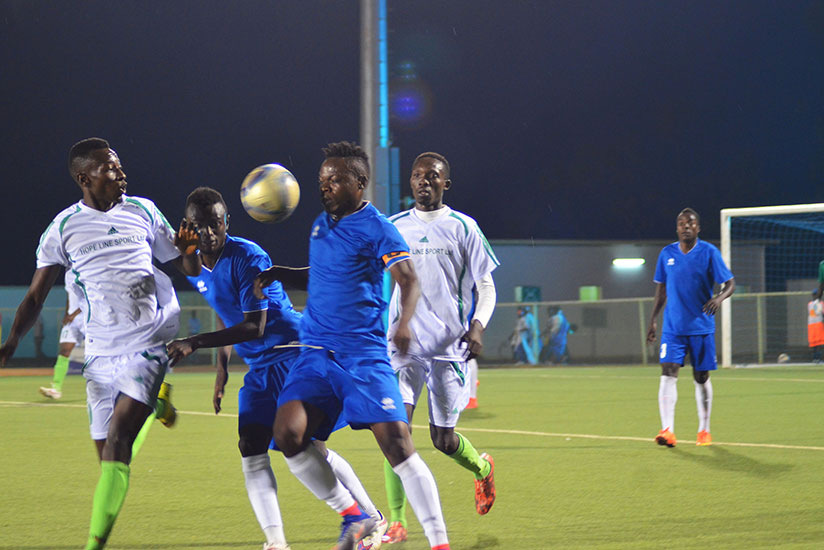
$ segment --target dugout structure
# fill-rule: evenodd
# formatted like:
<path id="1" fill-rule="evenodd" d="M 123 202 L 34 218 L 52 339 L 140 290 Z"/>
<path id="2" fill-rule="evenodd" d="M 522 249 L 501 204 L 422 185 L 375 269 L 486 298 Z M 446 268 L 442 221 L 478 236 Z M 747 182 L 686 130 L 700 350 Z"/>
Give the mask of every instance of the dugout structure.
<path id="1" fill-rule="evenodd" d="M 777 364 L 788 356 L 791 363 L 808 363 L 812 357 L 807 345 L 807 304 L 812 298 L 812 290 L 817 287 L 818 264 L 824 259 L 824 203 L 723 209 L 721 213 L 721 251 L 723 258 L 734 274 L 737 288 L 732 298 L 723 302 L 721 314 L 721 365 L 728 366 Z"/>

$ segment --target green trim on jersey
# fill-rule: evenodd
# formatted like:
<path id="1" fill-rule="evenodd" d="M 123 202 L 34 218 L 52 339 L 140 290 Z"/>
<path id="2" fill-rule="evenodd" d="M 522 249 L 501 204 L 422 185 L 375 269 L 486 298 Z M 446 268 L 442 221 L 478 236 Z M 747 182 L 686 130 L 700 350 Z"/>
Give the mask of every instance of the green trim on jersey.
<path id="1" fill-rule="evenodd" d="M 174 232 L 174 230 L 173 226 L 169 223 L 167 219 L 160 210 L 155 207 L 155 211 L 159 216 L 162 221 L 168 228 Z"/>
<path id="2" fill-rule="evenodd" d="M 152 223 L 154 223 L 154 218 L 147 208 L 139 201 L 133 198 L 126 198 L 125 201 L 127 203 L 133 204 L 141 208 L 147 215 Z"/>
<path id="3" fill-rule="evenodd" d="M 499 266 L 500 264 L 491 247 L 491 246 L 483 233 L 479 227 L 476 228 L 483 242 L 484 248 L 487 253 L 496 265 Z"/>
<path id="4" fill-rule="evenodd" d="M 90 319 L 91 315 L 91 307 L 86 288 L 84 283 L 81 282 L 79 278 L 79 273 L 75 270 L 70 268 L 72 273 L 75 275 L 75 279 L 74 283 L 83 291 L 87 304 L 87 315 L 86 322 L 88 323 Z"/>
<path id="5" fill-rule="evenodd" d="M 389 221 L 393 223 L 393 224 L 398 220 L 404 217 L 409 216 L 411 215 L 411 211 L 405 211 L 407 212 L 400 213 L 393 216 L 389 218 Z"/>
<path id="6" fill-rule="evenodd" d="M 56 220 L 52 220 L 52 221 L 41 235 L 38 246 L 36 250 L 36 256 L 39 256 L 40 250 L 47 233 L 54 224 Z"/>
<path id="7" fill-rule="evenodd" d="M 465 221 L 458 215 L 453 211 L 451 212 L 450 212 L 449 216 L 459 220 L 463 226 L 465 230 L 465 236 L 468 235 L 469 230 L 467 225 Z"/>
<path id="8" fill-rule="evenodd" d="M 824 261 L 823 261 L 819 263 L 819 268 L 818 279 L 819 283 L 824 283 Z"/>
<path id="9" fill-rule="evenodd" d="M 70 217 L 77 213 L 81 211 L 81 210 L 78 204 L 75 211 L 67 215 L 61 222 L 59 228 L 59 232 L 62 238 L 62 236 L 65 225 Z"/>

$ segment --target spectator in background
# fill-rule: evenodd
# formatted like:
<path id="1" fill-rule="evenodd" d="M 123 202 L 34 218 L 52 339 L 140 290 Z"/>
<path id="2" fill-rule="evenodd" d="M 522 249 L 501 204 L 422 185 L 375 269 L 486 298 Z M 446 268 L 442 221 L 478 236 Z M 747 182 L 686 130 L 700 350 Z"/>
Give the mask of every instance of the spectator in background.
<path id="1" fill-rule="evenodd" d="M 809 346 L 812 351 L 812 357 L 813 363 L 822 363 L 822 350 L 824 350 L 824 307 L 820 301 L 821 293 L 819 288 L 812 291 L 812 300 L 807 304 L 808 318 L 807 332 Z"/>
<path id="2" fill-rule="evenodd" d="M 518 317 L 512 339 L 513 351 L 516 362 L 537 365 L 541 350 L 541 344 L 540 333 L 537 319 L 531 311 L 531 306 L 524 306 L 518 309 Z"/>
<path id="3" fill-rule="evenodd" d="M 567 336 L 572 331 L 571 326 L 559 306 L 550 306 L 548 310 L 549 317 L 547 327 L 543 334 L 545 340 L 545 344 L 541 351 L 541 362 L 556 364 L 568 364 L 568 359 Z"/>

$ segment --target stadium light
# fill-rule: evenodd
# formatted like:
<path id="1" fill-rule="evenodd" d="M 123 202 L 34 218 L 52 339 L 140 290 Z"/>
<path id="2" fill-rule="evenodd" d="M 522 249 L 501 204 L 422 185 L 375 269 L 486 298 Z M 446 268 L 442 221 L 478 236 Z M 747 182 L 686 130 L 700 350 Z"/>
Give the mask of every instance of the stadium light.
<path id="1" fill-rule="evenodd" d="M 645 258 L 615 258 L 612 262 L 613 266 L 620 269 L 635 269 L 640 267 L 645 264 Z"/>

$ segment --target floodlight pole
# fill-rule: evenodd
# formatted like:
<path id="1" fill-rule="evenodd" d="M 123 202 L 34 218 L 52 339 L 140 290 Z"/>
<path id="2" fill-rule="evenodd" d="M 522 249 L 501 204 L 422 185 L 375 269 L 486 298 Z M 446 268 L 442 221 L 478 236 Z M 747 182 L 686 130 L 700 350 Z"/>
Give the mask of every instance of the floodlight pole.
<path id="1" fill-rule="evenodd" d="M 370 201 L 381 211 L 387 214 L 392 213 L 398 207 L 393 205 L 391 188 L 392 184 L 389 145 L 388 74 L 386 8 L 386 0 L 360 0 L 361 25 L 360 56 L 361 73 L 360 143 L 369 155 L 371 160 L 372 176 L 370 184 L 366 189 L 365 198 Z"/>

